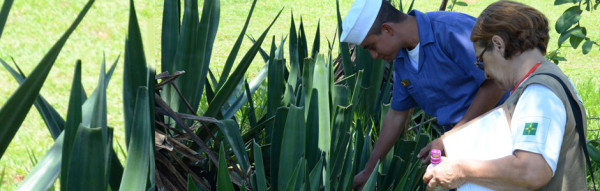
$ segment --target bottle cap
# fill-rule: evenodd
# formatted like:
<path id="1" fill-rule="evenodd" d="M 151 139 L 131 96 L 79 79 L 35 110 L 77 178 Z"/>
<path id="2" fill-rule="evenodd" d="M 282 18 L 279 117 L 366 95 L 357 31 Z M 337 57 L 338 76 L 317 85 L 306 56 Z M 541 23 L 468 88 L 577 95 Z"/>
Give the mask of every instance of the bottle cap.
<path id="1" fill-rule="evenodd" d="M 432 164 L 438 164 L 440 163 L 442 159 L 441 158 L 441 151 L 437 149 L 432 149 L 430 153 L 430 160 Z"/>

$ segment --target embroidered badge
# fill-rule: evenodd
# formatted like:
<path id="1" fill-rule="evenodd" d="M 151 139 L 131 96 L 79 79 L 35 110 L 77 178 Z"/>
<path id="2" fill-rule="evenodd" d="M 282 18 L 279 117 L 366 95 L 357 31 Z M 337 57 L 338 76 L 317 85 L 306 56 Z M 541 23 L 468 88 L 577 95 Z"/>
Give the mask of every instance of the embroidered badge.
<path id="1" fill-rule="evenodd" d="M 407 78 L 406 80 L 402 80 L 401 82 L 404 87 L 405 85 L 405 87 L 410 85 L 411 84 L 409 80 Z"/>
<path id="2" fill-rule="evenodd" d="M 534 123 L 526 123 L 525 126 L 523 133 L 523 135 L 536 135 L 536 131 L 537 129 L 538 123 L 532 122 Z"/>

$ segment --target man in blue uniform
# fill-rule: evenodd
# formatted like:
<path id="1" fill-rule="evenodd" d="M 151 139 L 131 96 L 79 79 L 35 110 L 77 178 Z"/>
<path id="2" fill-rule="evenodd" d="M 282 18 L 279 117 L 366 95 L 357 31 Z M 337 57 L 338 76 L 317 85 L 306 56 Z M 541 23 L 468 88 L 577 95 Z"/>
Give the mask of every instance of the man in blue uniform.
<path id="1" fill-rule="evenodd" d="M 370 52 L 373 58 L 379 58 L 394 62 L 394 81 L 391 108 L 385 117 L 379 137 L 369 160 L 362 171 L 355 176 L 353 187 L 361 188 L 368 178 L 377 162 L 387 154 L 398 138 L 404 127 L 406 120 L 410 120 L 409 110 L 417 105 L 427 113 L 436 117 L 440 125 L 450 127 L 462 124 L 488 111 L 501 103 L 509 95 L 501 89 L 492 81 L 487 79 L 482 69 L 482 63 L 478 63 L 470 37 L 470 33 L 475 22 L 475 18 L 466 14 L 450 12 L 437 12 L 423 13 L 415 10 L 406 14 L 399 11 L 386 1 L 376 0 L 355 0 L 343 22 L 343 31 L 340 40 L 360 46 Z M 431 148 L 444 149 L 441 141 L 436 139 L 420 152 L 419 156 L 426 165 L 429 161 L 429 152 Z"/>

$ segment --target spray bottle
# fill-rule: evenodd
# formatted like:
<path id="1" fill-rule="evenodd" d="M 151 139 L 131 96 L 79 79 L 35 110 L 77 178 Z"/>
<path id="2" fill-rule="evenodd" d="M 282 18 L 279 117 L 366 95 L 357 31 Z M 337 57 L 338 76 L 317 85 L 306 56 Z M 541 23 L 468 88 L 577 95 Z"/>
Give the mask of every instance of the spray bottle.
<path id="1" fill-rule="evenodd" d="M 430 154 L 430 163 L 427 168 L 426 171 L 430 171 L 432 169 L 442 161 L 441 155 L 441 151 L 438 149 L 431 149 Z M 447 191 L 449 190 L 441 187 L 437 187 L 433 189 L 435 190 L 433 191 Z"/>

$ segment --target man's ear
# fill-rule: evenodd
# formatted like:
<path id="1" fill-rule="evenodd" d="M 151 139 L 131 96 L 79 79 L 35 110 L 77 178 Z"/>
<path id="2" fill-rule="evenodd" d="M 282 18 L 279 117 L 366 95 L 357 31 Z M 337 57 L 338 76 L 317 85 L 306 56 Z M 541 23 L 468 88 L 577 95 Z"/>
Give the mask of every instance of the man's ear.
<path id="1" fill-rule="evenodd" d="M 391 25 L 387 23 L 383 23 L 381 26 L 381 32 L 384 33 L 390 33 L 388 34 L 393 35 L 394 29 Z"/>

